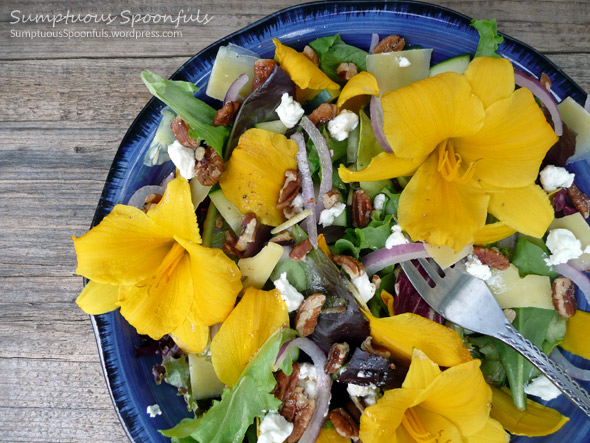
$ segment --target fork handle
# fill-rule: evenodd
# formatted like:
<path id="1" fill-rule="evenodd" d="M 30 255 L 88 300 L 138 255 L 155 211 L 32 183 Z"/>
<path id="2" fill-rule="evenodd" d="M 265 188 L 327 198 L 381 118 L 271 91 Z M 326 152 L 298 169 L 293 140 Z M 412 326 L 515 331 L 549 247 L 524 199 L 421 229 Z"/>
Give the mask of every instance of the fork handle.
<path id="1" fill-rule="evenodd" d="M 579 408 L 590 418 L 590 394 L 578 383 L 536 346 L 511 325 L 507 322 L 505 331 L 498 334 L 496 337 L 514 349 L 522 355 L 544 374 L 554 385 L 558 387 L 567 398 Z"/>

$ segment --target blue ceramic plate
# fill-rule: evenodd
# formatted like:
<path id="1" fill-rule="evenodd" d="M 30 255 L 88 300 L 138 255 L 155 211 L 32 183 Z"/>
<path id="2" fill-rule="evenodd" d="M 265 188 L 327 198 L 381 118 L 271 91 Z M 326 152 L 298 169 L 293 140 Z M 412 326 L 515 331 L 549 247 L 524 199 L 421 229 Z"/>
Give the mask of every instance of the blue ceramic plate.
<path id="1" fill-rule="evenodd" d="M 373 31 L 383 36 L 395 33 L 404 37 L 409 44 L 434 48 L 433 63 L 455 56 L 475 52 L 478 40 L 477 32 L 470 25 L 470 18 L 447 9 L 427 4 L 403 1 L 392 3 L 377 1 L 338 2 L 328 1 L 297 6 L 280 11 L 217 42 L 197 54 L 179 69 L 171 78 L 194 82 L 201 90 L 200 98 L 209 101 L 204 94 L 214 60 L 220 46 L 233 43 L 255 51 L 263 57 L 272 57 L 274 53 L 273 37 L 279 38 L 283 43 L 301 50 L 306 43 L 316 38 L 340 33 L 345 41 L 352 45 L 368 49 Z M 165 385 L 155 386 L 151 371 L 156 359 L 134 357 L 134 346 L 140 343 L 135 330 L 116 312 L 93 317 L 93 324 L 108 386 L 120 420 L 131 441 L 138 442 L 168 442 L 157 430 L 170 428 L 189 415 L 182 398 L 176 396 L 175 389 Z M 163 104 L 153 98 L 140 113 L 124 137 L 113 163 L 93 221 L 95 225 L 118 203 L 126 203 L 135 190 L 144 185 L 159 183 L 172 169 L 171 163 L 151 168 L 143 166 L 143 158 L 158 125 Z M 517 67 L 538 77 L 543 72 L 548 74 L 553 83 L 552 90 L 559 102 L 569 95 L 581 103 L 587 95 L 574 82 L 549 60 L 528 46 L 506 36 L 500 52 Z M 571 418 L 570 422 L 558 433 L 551 436 L 550 441 L 586 442 L 590 433 L 590 421 L 561 396 L 549 404 Z M 158 403 L 164 414 L 151 419 L 146 413 L 146 407 Z M 514 441 L 549 441 L 545 439 L 514 438 Z M 585 164 L 578 167 L 578 174 L 589 166 Z M 587 362 L 577 358 L 576 363 L 589 366 Z M 579 307 L 589 310 L 583 301 Z"/>

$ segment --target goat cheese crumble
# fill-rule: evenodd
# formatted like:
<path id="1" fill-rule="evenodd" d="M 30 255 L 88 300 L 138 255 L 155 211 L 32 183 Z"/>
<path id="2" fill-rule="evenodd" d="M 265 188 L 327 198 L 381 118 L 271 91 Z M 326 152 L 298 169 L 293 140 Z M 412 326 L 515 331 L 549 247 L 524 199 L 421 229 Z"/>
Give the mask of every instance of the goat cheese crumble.
<path id="1" fill-rule="evenodd" d="M 318 394 L 317 385 L 317 372 L 316 368 L 313 364 L 307 363 L 301 363 L 298 377 L 299 379 L 298 385 L 304 388 L 305 393 L 309 399 L 313 399 L 317 398 Z"/>
<path id="2" fill-rule="evenodd" d="M 489 266 L 482 263 L 476 255 L 469 254 L 465 263 L 465 267 L 467 272 L 473 276 L 484 281 L 490 279 L 492 276 L 492 274 Z"/>
<path id="3" fill-rule="evenodd" d="M 281 415 L 278 412 L 270 411 L 264 417 L 260 424 L 258 442 L 261 443 L 283 443 L 293 430 L 294 425 L 288 421 Z"/>
<path id="4" fill-rule="evenodd" d="M 277 107 L 275 111 L 279 117 L 280 121 L 288 128 L 290 129 L 297 125 L 297 124 L 304 115 L 304 111 L 301 105 L 295 100 L 289 94 L 285 92 L 281 97 L 281 104 Z"/>
<path id="5" fill-rule="evenodd" d="M 352 282 L 359 294 L 359 298 L 362 302 L 366 304 L 374 295 L 376 291 L 376 285 L 370 281 L 368 276 L 365 271 L 362 275 L 356 278 L 352 279 Z"/>
<path id="6" fill-rule="evenodd" d="M 196 160 L 195 157 L 195 149 L 182 145 L 177 139 L 172 144 L 168 146 L 168 154 L 173 163 L 180 173 L 186 180 L 190 180 L 196 176 L 195 169 Z"/>
<path id="7" fill-rule="evenodd" d="M 343 213 L 346 208 L 345 204 L 340 202 L 336 202 L 331 208 L 322 210 L 320 214 L 319 223 L 324 227 L 331 226 L 334 222 L 335 218 L 339 216 Z"/>
<path id="8" fill-rule="evenodd" d="M 572 232 L 566 229 L 559 228 L 550 231 L 547 238 L 546 244 L 551 253 L 549 258 L 544 259 L 548 265 L 555 265 L 568 262 L 569 260 L 578 258 L 585 253 L 590 253 L 590 247 L 587 246 L 583 251 L 582 249 L 582 245 Z"/>
<path id="9" fill-rule="evenodd" d="M 299 293 L 295 287 L 291 285 L 287 278 L 287 272 L 280 273 L 280 278 L 274 281 L 275 288 L 279 291 L 281 297 L 285 302 L 287 306 L 288 312 L 291 312 L 297 310 L 304 300 L 304 296 L 300 293 Z"/>
<path id="10" fill-rule="evenodd" d="M 367 386 L 363 386 L 350 383 L 347 386 L 347 392 L 352 396 L 358 397 L 362 397 L 367 405 L 372 405 L 376 403 L 377 399 L 377 389 L 374 384 L 370 384 Z"/>
<path id="11" fill-rule="evenodd" d="M 151 418 L 154 418 L 162 414 L 162 412 L 158 404 L 153 404 L 155 405 L 151 405 L 147 406 L 147 414 L 149 414 Z"/>
<path id="12" fill-rule="evenodd" d="M 395 246 L 399 245 L 408 244 L 409 242 L 402 233 L 402 228 L 398 225 L 394 225 L 391 229 L 392 234 L 386 239 L 385 248 L 390 249 Z"/>
<path id="13" fill-rule="evenodd" d="M 569 173 L 565 168 L 552 165 L 548 165 L 539 174 L 541 183 L 545 191 L 549 192 L 554 191 L 559 188 L 567 188 L 572 186 L 575 176 L 573 173 Z"/>
<path id="14" fill-rule="evenodd" d="M 376 210 L 383 210 L 386 199 L 386 198 L 385 194 L 379 194 L 375 196 L 373 203 L 373 208 Z"/>
<path id="15" fill-rule="evenodd" d="M 407 58 L 402 56 L 403 57 L 396 57 L 396 61 L 398 62 L 398 66 L 404 68 L 402 67 L 407 67 L 411 66 L 411 62 Z"/>
<path id="16" fill-rule="evenodd" d="M 342 141 L 348 138 L 350 132 L 354 130 L 357 126 L 359 121 L 359 117 L 353 112 L 347 110 L 343 110 L 333 119 L 328 122 L 328 130 L 330 134 L 334 139 L 338 141 Z"/>
<path id="17" fill-rule="evenodd" d="M 526 394 L 535 396 L 547 401 L 551 400 L 559 396 L 561 392 L 546 376 L 540 375 L 532 380 L 529 384 L 524 387 L 524 390 Z"/>

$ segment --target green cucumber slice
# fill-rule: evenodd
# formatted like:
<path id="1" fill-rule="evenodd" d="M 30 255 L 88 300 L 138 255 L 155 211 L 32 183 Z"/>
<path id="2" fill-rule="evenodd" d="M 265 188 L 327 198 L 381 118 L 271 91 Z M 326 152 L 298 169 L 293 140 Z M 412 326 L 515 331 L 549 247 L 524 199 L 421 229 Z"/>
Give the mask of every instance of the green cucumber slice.
<path id="1" fill-rule="evenodd" d="M 237 236 L 242 233 L 241 222 L 243 215 L 235 205 L 229 201 L 220 188 L 209 193 L 209 197 L 224 219 Z"/>
<path id="2" fill-rule="evenodd" d="M 469 64 L 470 60 L 470 55 L 466 54 L 448 59 L 435 65 L 430 68 L 430 78 L 438 74 L 446 72 L 455 72 L 461 74 L 465 72 Z"/>
<path id="3" fill-rule="evenodd" d="M 279 120 L 274 120 L 276 121 L 263 122 L 255 124 L 255 128 L 260 129 L 279 134 L 284 134 L 287 132 L 288 128 Z"/>

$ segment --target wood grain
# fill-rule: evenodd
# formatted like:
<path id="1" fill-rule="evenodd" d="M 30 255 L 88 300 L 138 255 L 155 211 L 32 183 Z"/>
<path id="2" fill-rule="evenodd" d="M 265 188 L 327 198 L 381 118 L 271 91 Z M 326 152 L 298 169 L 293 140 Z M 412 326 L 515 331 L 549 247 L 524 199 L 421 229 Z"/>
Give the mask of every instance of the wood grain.
<path id="1" fill-rule="evenodd" d="M 275 11 L 301 2 L 286 0 L 205 1 L 190 4 L 191 11 L 214 16 L 208 25 L 182 25 L 182 37 L 153 39 L 115 38 L 32 39 L 11 37 L 10 30 L 45 31 L 48 25 L 12 25 L 11 11 L 18 10 L 26 14 L 70 10 L 75 13 L 119 13 L 124 10 L 146 13 L 175 13 L 190 6 L 182 0 L 162 2 L 100 0 L 86 6 L 67 1 L 5 0 L 0 5 L 0 124 L 0 382 L 0 442 L 123 442 L 127 439 L 116 417 L 101 371 L 95 340 L 88 317 L 73 303 L 82 286 L 81 278 L 74 275 L 76 263 L 71 236 L 83 234 L 88 228 L 111 163 L 124 133 L 149 98 L 137 74 L 146 67 L 167 77 L 196 52 L 220 38 Z M 590 3 L 586 1 L 536 0 L 453 0 L 433 2 L 478 18 L 498 18 L 499 29 L 545 53 L 582 87 L 590 91 Z M 170 25 L 137 25 L 138 30 L 166 31 Z M 88 31 L 88 25 L 71 25 L 70 31 Z M 119 25 L 107 30 L 118 31 L 129 28 Z"/>

